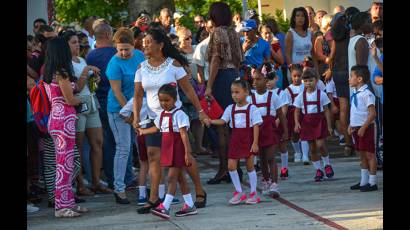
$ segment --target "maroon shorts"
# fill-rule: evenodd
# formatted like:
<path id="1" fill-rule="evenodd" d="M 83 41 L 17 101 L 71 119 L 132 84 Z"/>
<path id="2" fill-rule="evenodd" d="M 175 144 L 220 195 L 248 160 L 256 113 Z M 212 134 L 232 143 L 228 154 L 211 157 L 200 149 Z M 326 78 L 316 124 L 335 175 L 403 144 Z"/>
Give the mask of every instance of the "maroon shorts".
<path id="1" fill-rule="evenodd" d="M 375 153 L 375 145 L 374 126 L 372 125 L 370 125 L 366 130 L 363 137 L 359 137 L 358 135 L 358 131 L 360 127 L 352 127 L 353 131 L 352 134 L 354 145 L 355 150 L 359 151 L 363 151 L 368 152 Z"/>
<path id="2" fill-rule="evenodd" d="M 138 152 L 140 161 L 146 161 L 148 160 L 147 155 L 147 149 L 145 143 L 145 135 L 139 136 L 136 135 L 136 142 L 138 146 Z"/>

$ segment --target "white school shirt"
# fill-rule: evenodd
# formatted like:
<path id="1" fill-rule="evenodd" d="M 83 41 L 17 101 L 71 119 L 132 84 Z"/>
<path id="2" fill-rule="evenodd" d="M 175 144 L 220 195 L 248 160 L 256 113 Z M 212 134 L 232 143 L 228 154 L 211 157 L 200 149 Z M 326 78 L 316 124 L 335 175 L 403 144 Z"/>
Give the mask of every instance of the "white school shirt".
<path id="1" fill-rule="evenodd" d="M 175 132 L 179 132 L 179 129 L 184 127 L 188 130 L 190 126 L 189 117 L 180 109 L 173 114 L 172 119 L 173 127 L 173 131 Z M 160 128 L 160 115 L 155 118 L 154 123 L 157 128 L 160 129 L 160 132 L 169 132 L 169 117 L 163 117 L 162 121 L 162 125 Z M 165 114 L 174 112 L 176 110 L 180 108 L 178 107 L 177 107 L 172 110 L 168 112 L 166 110 Z"/>
<path id="2" fill-rule="evenodd" d="M 354 101 L 351 102 L 350 117 L 350 126 L 352 127 L 356 127 L 361 126 L 365 123 L 367 119 L 369 114 L 368 107 L 371 105 L 375 105 L 375 95 L 368 89 L 368 85 L 366 84 L 357 90 L 361 92 L 357 94 L 357 108 L 353 102 Z M 352 91 L 356 93 L 356 90 Z"/>
<path id="3" fill-rule="evenodd" d="M 147 60 L 141 63 L 141 67 L 136 71 L 135 78 L 134 82 L 141 82 L 143 88 L 146 93 L 147 102 L 148 108 L 148 115 L 150 119 L 154 119 L 159 116 L 163 109 L 160 104 L 158 96 L 158 91 L 161 86 L 165 84 L 171 83 L 175 83 L 182 78 L 187 75 L 187 74 L 183 67 L 177 67 L 172 64 L 175 59 L 167 58 L 163 65 L 161 64 L 160 68 L 152 69 L 154 68 L 150 67 Z M 175 106 L 178 107 L 182 106 L 179 95 L 177 95 L 177 100 Z M 177 93 L 178 91 L 178 84 L 177 86 Z"/>
<path id="4" fill-rule="evenodd" d="M 327 81 L 326 88 L 326 92 L 327 94 L 331 93 L 333 98 L 338 98 L 337 96 L 335 84 L 333 80 L 333 77 L 328 83 Z"/>
<path id="5" fill-rule="evenodd" d="M 208 81 L 209 75 L 209 63 L 206 59 L 206 56 L 205 56 L 208 45 L 209 45 L 210 37 L 208 36 L 209 37 L 205 39 L 199 43 L 196 47 L 194 52 L 193 57 L 192 63 L 203 67 L 205 81 Z"/>
<path id="6" fill-rule="evenodd" d="M 328 97 L 323 91 L 319 91 L 320 93 L 320 112 L 324 112 L 324 108 L 322 108 L 330 103 L 330 99 Z M 302 92 L 295 98 L 295 102 L 293 104 L 295 107 L 300 108 L 303 114 L 305 114 L 305 112 L 303 100 L 303 92 Z M 309 103 L 309 101 L 314 101 L 314 103 L 317 99 L 317 90 L 316 90 L 312 93 L 306 92 L 306 99 Z M 315 104 L 309 104 L 311 105 L 307 105 L 307 113 L 317 113 L 317 105 Z"/>
<path id="7" fill-rule="evenodd" d="M 291 102 L 288 97 L 286 97 L 284 90 L 281 90 L 279 94 L 279 95 L 278 94 L 279 88 L 275 88 L 275 89 L 270 90 L 277 95 L 279 96 L 279 98 L 280 101 L 282 105 L 281 108 L 284 105 L 290 105 L 291 103 Z"/>
<path id="8" fill-rule="evenodd" d="M 250 127 L 252 127 L 256 125 L 261 125 L 263 121 L 262 117 L 258 109 L 255 105 L 251 105 L 250 110 L 250 115 L 249 113 L 250 119 Z M 239 113 L 234 115 L 235 117 L 235 128 L 246 128 L 246 114 L 244 113 Z M 229 122 L 229 127 L 233 128 L 231 117 L 233 104 L 231 104 L 225 109 L 224 113 L 221 118 L 223 120 L 227 123 Z M 246 110 L 249 103 L 244 106 L 236 106 L 235 111 L 242 110 Z"/>
<path id="9" fill-rule="evenodd" d="M 120 111 L 119 113 L 124 116 L 127 117 L 129 117 L 133 111 L 133 102 L 134 98 L 132 97 Z M 145 97 L 143 97 L 143 103 L 140 112 L 140 121 L 143 121 L 147 119 L 148 118 L 148 114 L 147 101 Z"/>
<path id="10" fill-rule="evenodd" d="M 302 92 L 303 92 L 303 84 L 299 85 L 300 86 L 296 86 L 292 84 L 288 86 L 292 90 L 293 94 L 298 94 Z M 284 95 L 284 99 L 289 102 L 289 105 L 292 105 L 292 98 L 290 94 L 288 89 L 287 88 L 283 90 Z"/>
<path id="11" fill-rule="evenodd" d="M 272 92 L 271 102 L 270 109 L 270 115 L 272 116 L 276 116 L 276 110 L 285 105 L 280 99 L 278 95 L 274 92 Z M 268 95 L 270 91 L 268 90 L 263 94 L 261 95 L 256 92 L 257 91 L 253 92 L 255 95 L 256 104 L 257 103 L 266 103 L 268 100 Z M 267 107 L 258 107 L 259 113 L 260 111 L 261 116 L 266 116 L 267 114 Z M 247 101 L 248 103 L 252 103 L 252 98 L 251 96 L 247 96 Z"/>

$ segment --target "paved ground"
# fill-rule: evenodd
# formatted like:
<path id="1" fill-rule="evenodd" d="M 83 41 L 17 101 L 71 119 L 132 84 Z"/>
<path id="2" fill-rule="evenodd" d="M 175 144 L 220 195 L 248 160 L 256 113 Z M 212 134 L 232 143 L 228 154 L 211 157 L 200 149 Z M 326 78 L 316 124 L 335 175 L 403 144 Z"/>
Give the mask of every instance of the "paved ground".
<path id="1" fill-rule="evenodd" d="M 56 219 L 53 215 L 53 209 L 46 207 L 46 202 L 41 203 L 39 212 L 27 215 L 27 228 L 31 230 L 66 229 L 104 230 L 147 229 L 193 229 L 197 230 L 206 229 L 279 229 L 283 230 L 338 229 L 383 229 L 383 172 L 378 170 L 378 182 L 379 190 L 375 192 L 364 193 L 357 191 L 352 191 L 348 188 L 360 180 L 359 157 L 342 157 L 341 148 L 331 143 L 329 147 L 331 154 L 331 160 L 336 176 L 331 180 L 318 183 L 313 181 L 314 171 L 312 165 L 304 166 L 300 163 L 289 163 L 290 173 L 289 181 L 279 181 L 281 196 L 278 200 L 263 196 L 261 204 L 251 205 L 229 206 L 227 202 L 233 190 L 233 185 L 225 183 L 217 185 L 207 185 L 206 181 L 214 176 L 218 162 L 209 156 L 198 156 L 202 181 L 208 194 L 208 203 L 207 207 L 198 211 L 198 215 L 179 218 L 173 216 L 168 222 L 150 214 L 140 215 L 136 213 L 136 191 L 129 192 L 128 196 L 133 202 L 129 205 L 120 205 L 115 203 L 113 195 L 96 195 L 92 197 L 87 197 L 87 202 L 83 204 L 92 211 L 76 219 Z M 249 191 L 247 175 L 245 173 L 243 186 L 245 193 Z M 180 208 L 182 204 L 172 205 L 171 214 Z M 182 202 L 182 195 L 178 193 L 178 196 Z"/>

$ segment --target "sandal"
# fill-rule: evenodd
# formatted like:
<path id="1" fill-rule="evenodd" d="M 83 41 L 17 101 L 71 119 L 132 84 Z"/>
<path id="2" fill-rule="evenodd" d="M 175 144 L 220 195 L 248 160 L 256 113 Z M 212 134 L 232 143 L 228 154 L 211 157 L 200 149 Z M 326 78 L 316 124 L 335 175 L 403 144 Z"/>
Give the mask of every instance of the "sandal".
<path id="1" fill-rule="evenodd" d="M 64 209 L 56 210 L 55 213 L 55 217 L 60 218 L 72 218 L 81 216 L 81 214 L 72 210 L 68 208 L 62 208 Z"/>
<path id="2" fill-rule="evenodd" d="M 156 208 L 161 202 L 161 201 L 159 198 L 158 200 L 153 203 L 154 202 L 149 201 L 147 202 L 148 206 L 144 206 L 136 210 L 140 214 L 146 214 L 151 212 L 149 211 L 153 208 Z"/>
<path id="3" fill-rule="evenodd" d="M 74 211 L 80 213 L 85 213 L 90 211 L 86 208 L 81 206 L 76 206 L 76 207 L 72 209 Z"/>
<path id="4" fill-rule="evenodd" d="M 199 195 L 201 194 L 196 195 L 196 198 L 203 198 L 203 200 L 201 201 L 195 201 L 194 206 L 197 208 L 204 208 L 206 206 L 207 198 L 207 194 L 204 190 L 203 193 L 204 191 L 204 195 Z"/>
<path id="5" fill-rule="evenodd" d="M 91 189 L 91 191 L 95 193 L 96 194 L 109 194 L 113 192 L 113 190 L 109 188 L 105 187 L 101 186 L 103 185 L 98 185 L 100 186 L 97 186 Z"/>
<path id="6" fill-rule="evenodd" d="M 77 195 L 80 196 L 92 196 L 96 194 L 89 189 L 85 187 L 84 187 L 82 188 L 77 191 Z"/>

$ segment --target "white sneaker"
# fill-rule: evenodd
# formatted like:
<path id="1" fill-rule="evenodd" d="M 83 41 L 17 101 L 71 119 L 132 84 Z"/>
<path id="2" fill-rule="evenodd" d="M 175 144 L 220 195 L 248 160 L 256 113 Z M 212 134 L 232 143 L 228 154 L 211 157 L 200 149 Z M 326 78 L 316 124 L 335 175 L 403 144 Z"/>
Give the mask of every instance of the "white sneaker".
<path id="1" fill-rule="evenodd" d="M 107 187 L 108 187 L 108 183 L 100 179 L 100 181 L 99 181 L 102 186 Z"/>
<path id="2" fill-rule="evenodd" d="M 269 188 L 269 195 L 270 195 L 274 198 L 276 198 L 280 196 L 280 191 L 279 193 L 278 185 L 275 183 L 271 183 L 270 187 Z"/>
<path id="3" fill-rule="evenodd" d="M 301 162 L 302 154 L 303 153 L 295 153 L 294 156 L 294 162 Z"/>
<path id="4" fill-rule="evenodd" d="M 264 180 L 263 179 L 261 184 L 262 186 L 262 195 L 268 195 L 269 193 L 269 188 L 271 184 L 271 180 L 266 181 Z"/>
<path id="5" fill-rule="evenodd" d="M 33 213 L 39 211 L 39 208 L 34 206 L 34 205 L 31 204 L 27 204 L 27 213 Z"/>
<path id="6" fill-rule="evenodd" d="M 303 155 L 302 160 L 304 163 L 309 163 L 309 157 L 307 155 Z"/>

